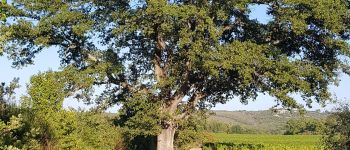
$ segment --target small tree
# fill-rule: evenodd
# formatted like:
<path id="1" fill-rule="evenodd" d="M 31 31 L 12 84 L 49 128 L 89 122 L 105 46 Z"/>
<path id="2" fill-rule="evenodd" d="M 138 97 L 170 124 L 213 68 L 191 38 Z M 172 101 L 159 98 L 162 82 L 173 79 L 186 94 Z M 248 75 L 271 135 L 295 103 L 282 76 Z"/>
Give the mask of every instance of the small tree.
<path id="1" fill-rule="evenodd" d="M 327 149 L 334 149 L 339 150 L 341 149 L 346 150 L 350 149 L 350 105 L 348 104 L 343 104 L 336 108 L 334 113 L 333 111 L 331 114 L 327 119 L 326 124 L 326 132 L 324 133 L 323 140 L 324 144 Z"/>
<path id="2" fill-rule="evenodd" d="M 0 83 L 0 149 L 39 149 L 40 146 L 38 142 L 35 138 L 38 133 L 34 130 L 31 130 L 30 126 L 30 122 L 23 116 L 22 111 L 18 105 L 14 103 L 15 96 L 15 91 L 19 86 L 18 82 L 18 78 L 15 78 L 8 86 L 4 83 Z"/>
<path id="3" fill-rule="evenodd" d="M 119 130 L 112 124 L 112 119 L 99 112 L 89 111 L 88 112 L 72 110 L 67 110 L 63 108 L 63 104 L 64 98 L 73 94 L 78 86 L 84 86 L 81 84 L 88 84 L 88 77 L 81 74 L 85 72 L 76 73 L 74 69 L 67 67 L 65 70 L 58 72 L 49 71 L 44 73 L 40 73 L 31 77 L 31 81 L 28 85 L 28 96 L 22 98 L 22 112 L 24 112 L 23 116 L 27 121 L 30 120 L 30 130 L 36 130 L 38 134 L 36 138 L 40 143 L 41 149 L 49 150 L 52 149 L 78 149 L 76 150 L 85 149 L 120 149 L 123 147 L 123 143 L 121 139 Z M 69 82 L 74 82 L 74 84 L 69 84 Z"/>
<path id="4" fill-rule="evenodd" d="M 289 95 L 298 92 L 309 105 L 314 100 L 322 104 L 332 96 L 328 90 L 329 85 L 336 84 L 339 72 L 349 73 L 349 66 L 345 60 L 350 55 L 348 46 L 350 18 L 348 2 L 343 0 L 328 0 L 310 1 L 290 0 L 286 1 L 270 0 L 137 0 L 97 1 L 93 0 L 71 1 L 59 1 L 13 0 L 11 5 L 1 5 L 6 11 L 7 17 L 14 21 L 2 23 L 0 29 L 0 52 L 4 51 L 13 61 L 15 67 L 33 63 L 33 59 L 38 52 L 50 47 L 58 47 L 63 66 L 71 65 L 83 71 L 90 68 L 100 68 L 88 75 L 94 79 L 91 83 L 97 85 L 107 85 L 97 103 L 106 107 L 120 102 L 125 107 L 131 106 L 137 108 L 123 108 L 125 118 L 131 118 L 124 126 L 133 130 L 156 129 L 152 134 L 158 137 L 157 149 L 161 150 L 165 149 L 170 150 L 174 148 L 174 136 L 181 121 L 186 120 L 196 111 L 206 109 L 218 103 L 223 103 L 235 97 L 239 97 L 243 103 L 256 98 L 259 93 L 266 93 L 277 98 L 278 103 L 288 107 L 302 107 Z M 268 6 L 268 13 L 274 18 L 265 25 L 249 17 L 249 6 L 260 4 Z M 153 103 L 155 107 L 151 110 L 142 108 L 144 103 L 135 103 L 140 96 L 149 103 Z M 149 114 L 156 114 L 154 126 L 138 126 L 144 121 L 150 118 Z"/>

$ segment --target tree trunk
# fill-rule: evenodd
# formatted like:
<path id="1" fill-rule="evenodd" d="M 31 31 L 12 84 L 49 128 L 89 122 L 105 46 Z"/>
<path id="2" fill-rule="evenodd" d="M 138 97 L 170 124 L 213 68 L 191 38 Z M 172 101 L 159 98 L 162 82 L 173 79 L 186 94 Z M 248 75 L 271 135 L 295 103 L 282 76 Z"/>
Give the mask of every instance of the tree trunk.
<path id="1" fill-rule="evenodd" d="M 44 149 L 47 150 L 51 150 L 52 148 L 52 146 L 50 140 L 47 138 L 45 138 L 45 145 Z"/>
<path id="2" fill-rule="evenodd" d="M 177 130 L 173 127 L 171 126 L 166 129 L 162 129 L 161 133 L 157 136 L 157 150 L 174 150 L 174 140 L 175 130 Z"/>

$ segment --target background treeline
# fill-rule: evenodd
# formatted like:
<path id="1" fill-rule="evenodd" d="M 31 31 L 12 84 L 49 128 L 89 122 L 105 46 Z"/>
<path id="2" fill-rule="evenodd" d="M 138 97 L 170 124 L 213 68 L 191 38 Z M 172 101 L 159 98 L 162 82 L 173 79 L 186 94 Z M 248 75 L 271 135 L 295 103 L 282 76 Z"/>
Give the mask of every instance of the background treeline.
<path id="1" fill-rule="evenodd" d="M 253 129 L 246 128 L 239 125 L 223 123 L 221 122 L 214 121 L 208 120 L 210 121 L 207 121 L 204 127 L 206 132 L 219 133 L 239 134 L 256 134 L 261 133 L 264 131 L 260 131 Z"/>
<path id="2" fill-rule="evenodd" d="M 292 119 L 288 121 L 287 122 L 284 128 L 280 129 L 282 132 L 283 130 L 285 135 L 320 135 L 324 133 L 326 128 L 326 124 L 325 126 L 326 120 L 324 119 L 302 118 L 298 118 L 296 119 Z M 263 130 L 253 129 L 247 127 L 243 127 L 239 125 L 233 124 L 229 124 L 221 122 L 213 121 L 207 121 L 204 127 L 206 132 L 217 133 L 239 134 L 276 134 L 276 133 Z"/>

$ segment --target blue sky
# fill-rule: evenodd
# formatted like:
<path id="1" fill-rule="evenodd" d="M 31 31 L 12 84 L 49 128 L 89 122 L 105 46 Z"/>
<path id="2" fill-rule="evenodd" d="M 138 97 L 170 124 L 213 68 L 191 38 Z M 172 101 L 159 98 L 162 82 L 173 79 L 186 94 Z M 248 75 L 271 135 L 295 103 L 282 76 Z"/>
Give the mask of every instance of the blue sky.
<path id="1" fill-rule="evenodd" d="M 42 72 L 50 70 L 58 70 L 60 66 L 60 60 L 58 59 L 57 48 L 49 48 L 38 54 L 35 59 L 34 65 L 30 65 L 18 70 L 11 67 L 11 62 L 4 56 L 0 56 L 0 82 L 9 82 L 15 77 L 20 77 L 20 82 L 21 88 L 16 91 L 18 96 L 17 97 L 26 93 L 26 85 L 29 81 L 30 77 L 31 76 L 41 71 Z M 213 109 L 218 110 L 265 110 L 270 108 L 276 104 L 273 98 L 267 95 L 260 94 L 255 101 L 250 101 L 248 105 L 244 105 L 240 103 L 238 99 L 234 99 L 226 104 L 219 104 Z M 338 87 L 331 86 L 331 92 L 341 99 L 345 99 L 350 97 L 350 93 L 348 89 L 350 81 L 350 77 L 341 74 L 341 81 Z M 251 7 L 251 12 L 250 17 L 264 23 L 268 22 L 272 18 L 266 14 L 266 7 L 262 5 Z M 72 108 L 85 107 L 83 103 L 68 99 L 64 103 L 64 107 L 74 107 Z M 325 110 L 325 109 L 330 110 L 334 105 L 329 105 L 325 108 L 321 108 L 318 104 L 314 104 L 312 110 L 318 109 Z M 118 107 L 113 107 L 107 111 L 116 112 L 117 108 Z M 302 100 L 296 96 L 296 98 L 299 102 L 303 104 Z"/>

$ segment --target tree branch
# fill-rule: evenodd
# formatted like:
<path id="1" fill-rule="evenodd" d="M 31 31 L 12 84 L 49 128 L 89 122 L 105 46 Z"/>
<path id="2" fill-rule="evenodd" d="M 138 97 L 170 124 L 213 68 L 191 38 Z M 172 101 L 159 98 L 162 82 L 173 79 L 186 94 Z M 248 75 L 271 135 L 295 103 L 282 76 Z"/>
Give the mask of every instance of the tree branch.
<path id="1" fill-rule="evenodd" d="M 166 45 L 164 41 L 159 32 L 159 24 L 156 24 L 154 28 L 155 33 L 156 49 L 154 55 L 153 63 L 154 65 L 155 70 L 154 71 L 156 78 L 156 79 L 159 83 L 164 77 L 164 71 L 162 67 L 161 68 L 162 58 L 161 60 L 162 54 L 162 50 L 164 50 Z"/>
<path id="2" fill-rule="evenodd" d="M 115 77 L 111 74 L 107 72 L 107 77 L 109 82 L 112 83 L 113 83 L 120 86 L 124 89 L 126 89 L 130 91 L 133 91 L 133 89 L 127 81 L 126 81 L 124 76 L 119 76 L 119 79 Z"/>
<path id="3" fill-rule="evenodd" d="M 168 108 L 169 112 L 172 113 L 176 111 L 178 105 L 182 100 L 185 96 L 185 95 L 190 88 L 189 84 L 187 83 L 183 83 L 181 87 L 175 92 L 174 96 L 170 102 L 170 106 Z"/>
<path id="4" fill-rule="evenodd" d="M 199 102 L 200 100 L 206 96 L 207 95 L 201 92 L 197 92 L 195 93 L 194 93 L 188 101 L 188 102 L 185 108 L 184 112 L 176 116 L 174 119 L 178 120 L 179 119 L 183 119 L 191 113 L 190 111 L 195 109 L 195 107 Z"/>
<path id="5" fill-rule="evenodd" d="M 189 64 L 190 64 L 188 60 L 186 63 L 186 70 L 185 70 L 183 83 L 182 83 L 180 88 L 177 90 L 173 96 L 171 103 L 169 107 L 169 111 L 172 113 L 176 111 L 178 105 L 182 100 L 186 94 L 191 88 L 191 86 L 189 82 L 189 68 L 190 70 Z"/>

